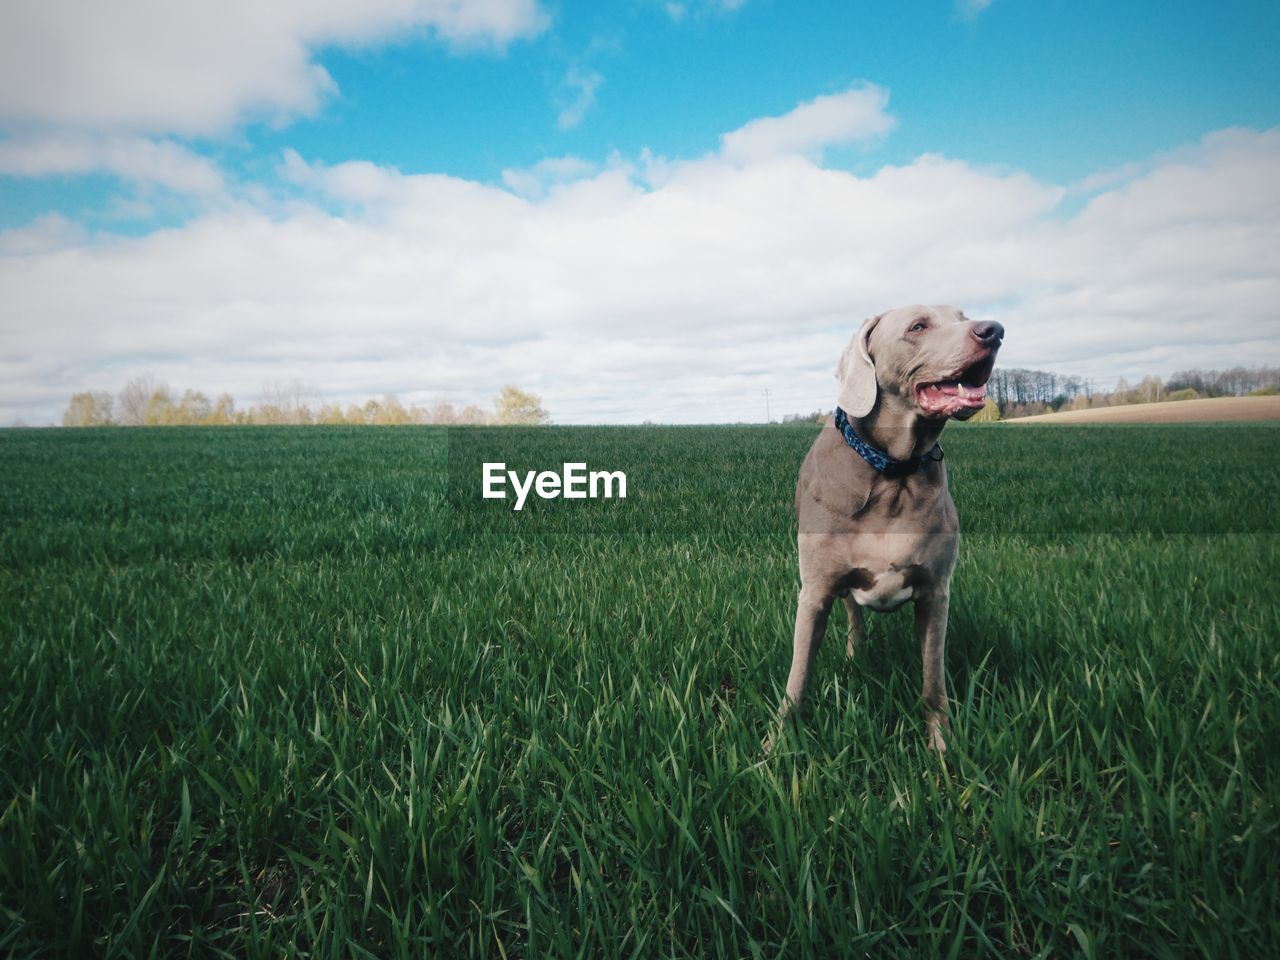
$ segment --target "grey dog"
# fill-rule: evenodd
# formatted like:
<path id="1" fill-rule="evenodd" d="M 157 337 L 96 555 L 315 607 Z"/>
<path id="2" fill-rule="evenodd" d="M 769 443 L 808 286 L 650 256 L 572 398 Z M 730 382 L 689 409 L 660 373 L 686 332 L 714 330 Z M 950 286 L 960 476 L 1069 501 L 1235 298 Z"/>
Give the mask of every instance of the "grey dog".
<path id="1" fill-rule="evenodd" d="M 887 613 L 912 600 L 923 662 L 923 695 L 930 747 L 945 752 L 944 732 L 948 726 L 944 655 L 951 575 L 958 553 L 959 527 L 938 439 L 949 418 L 968 419 L 984 405 L 985 388 L 1005 332 L 999 323 L 970 321 L 959 309 L 946 306 L 908 306 L 866 319 L 845 350 L 835 373 L 839 381 L 838 407 L 815 441 L 801 467 L 796 492 L 801 587 L 795 623 L 792 661 L 779 719 L 783 720 L 801 705 L 834 599 L 841 596 L 848 610 L 848 656 L 865 640 L 864 607 Z"/>

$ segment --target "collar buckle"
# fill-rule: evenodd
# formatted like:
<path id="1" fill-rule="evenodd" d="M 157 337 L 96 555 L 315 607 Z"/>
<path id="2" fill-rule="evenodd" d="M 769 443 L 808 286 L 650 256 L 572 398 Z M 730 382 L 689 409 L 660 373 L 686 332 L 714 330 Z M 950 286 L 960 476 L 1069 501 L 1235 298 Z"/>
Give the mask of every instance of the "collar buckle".
<path id="1" fill-rule="evenodd" d="M 897 479 L 914 474 L 919 469 L 921 462 L 921 457 L 914 457 L 908 460 L 890 460 L 878 471 L 888 479 Z"/>

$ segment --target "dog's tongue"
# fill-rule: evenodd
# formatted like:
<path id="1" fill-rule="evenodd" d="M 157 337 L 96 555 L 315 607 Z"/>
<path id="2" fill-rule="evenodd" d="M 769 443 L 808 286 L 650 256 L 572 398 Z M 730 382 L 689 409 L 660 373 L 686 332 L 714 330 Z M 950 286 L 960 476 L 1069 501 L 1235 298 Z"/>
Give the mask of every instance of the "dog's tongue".
<path id="1" fill-rule="evenodd" d="M 976 386 L 967 386 L 957 381 L 926 384 L 918 389 L 918 404 L 928 413 L 934 415 L 951 416 L 962 411 L 982 407 L 985 396 L 985 384 Z"/>

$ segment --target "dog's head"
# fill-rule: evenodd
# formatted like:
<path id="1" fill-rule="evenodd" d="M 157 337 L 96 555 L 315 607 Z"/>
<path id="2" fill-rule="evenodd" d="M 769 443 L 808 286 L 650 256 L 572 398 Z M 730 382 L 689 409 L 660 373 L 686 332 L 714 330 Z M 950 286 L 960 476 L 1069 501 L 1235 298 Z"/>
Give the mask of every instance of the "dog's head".
<path id="1" fill-rule="evenodd" d="M 895 309 L 865 321 L 846 347 L 835 372 L 840 384 L 838 403 L 851 418 L 865 417 L 875 407 L 878 397 L 892 398 L 893 403 L 913 407 L 920 416 L 935 419 L 967 419 L 983 407 L 985 391 L 1005 331 L 998 322 L 968 320 L 960 310 L 950 306 L 911 306 Z"/>

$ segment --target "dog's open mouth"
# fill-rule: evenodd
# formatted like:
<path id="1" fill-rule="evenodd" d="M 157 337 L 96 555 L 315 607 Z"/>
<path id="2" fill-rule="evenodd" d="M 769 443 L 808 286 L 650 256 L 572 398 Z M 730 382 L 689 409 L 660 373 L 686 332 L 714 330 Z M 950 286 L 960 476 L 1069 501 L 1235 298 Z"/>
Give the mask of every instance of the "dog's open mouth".
<path id="1" fill-rule="evenodd" d="M 919 384 L 916 388 L 916 403 L 927 416 L 950 417 L 973 413 L 982 408 L 986 394 L 986 386 L 995 362 L 994 349 L 987 356 L 963 369 L 947 379 Z"/>

